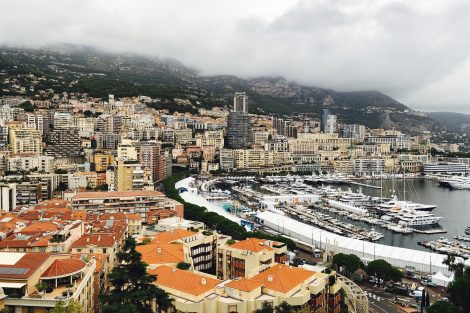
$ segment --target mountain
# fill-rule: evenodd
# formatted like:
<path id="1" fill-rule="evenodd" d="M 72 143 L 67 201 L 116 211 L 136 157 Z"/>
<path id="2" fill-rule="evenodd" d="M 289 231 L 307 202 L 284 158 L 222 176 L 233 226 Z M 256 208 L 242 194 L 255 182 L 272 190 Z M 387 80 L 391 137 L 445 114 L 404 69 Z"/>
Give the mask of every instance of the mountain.
<path id="1" fill-rule="evenodd" d="M 431 112 L 427 115 L 440 123 L 448 129 L 454 131 L 459 131 L 464 130 L 470 127 L 470 115 L 452 112 Z"/>
<path id="2" fill-rule="evenodd" d="M 405 105 L 378 91 L 339 92 L 334 90 L 307 86 L 278 77 L 261 77 L 245 79 L 230 75 L 202 76 L 192 69 L 175 60 L 141 56 L 134 54 L 116 54 L 103 52 L 89 47 L 62 44 L 45 49 L 25 49 L 0 47 L 0 74 L 4 79 L 0 83 L 0 95 L 14 95 L 19 93 L 30 96 L 44 97 L 45 92 L 37 92 L 50 89 L 57 93 L 65 92 L 86 93 L 90 96 L 105 98 L 111 93 L 118 97 L 144 95 L 154 98 L 160 98 L 162 103 L 177 104 L 174 98 L 189 99 L 194 107 L 230 106 L 234 91 L 246 91 L 249 97 L 250 111 L 257 113 L 270 113 L 295 115 L 301 113 L 312 114 L 318 117 L 322 108 L 328 108 L 332 113 L 337 115 L 340 122 L 349 123 L 360 123 L 372 128 L 382 127 L 399 129 L 411 133 L 418 133 L 423 130 L 432 130 L 441 127 L 434 120 L 408 113 L 409 109 Z M 25 85 L 25 90 L 19 91 L 12 87 L 11 81 L 5 82 L 5 78 L 12 78 L 16 85 Z M 32 83 L 33 79 L 27 78 L 30 73 L 36 78 L 42 77 Z"/>

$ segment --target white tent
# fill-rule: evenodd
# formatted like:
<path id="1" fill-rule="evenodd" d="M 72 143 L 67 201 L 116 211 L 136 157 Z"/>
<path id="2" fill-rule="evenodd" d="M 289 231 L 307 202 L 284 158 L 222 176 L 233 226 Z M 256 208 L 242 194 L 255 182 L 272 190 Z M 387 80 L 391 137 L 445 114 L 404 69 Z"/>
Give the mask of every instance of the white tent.
<path id="1" fill-rule="evenodd" d="M 433 275 L 431 281 L 437 285 L 447 287 L 449 283 L 453 281 L 453 275 L 450 277 L 445 276 L 445 275 L 440 272 L 437 272 L 437 273 Z"/>

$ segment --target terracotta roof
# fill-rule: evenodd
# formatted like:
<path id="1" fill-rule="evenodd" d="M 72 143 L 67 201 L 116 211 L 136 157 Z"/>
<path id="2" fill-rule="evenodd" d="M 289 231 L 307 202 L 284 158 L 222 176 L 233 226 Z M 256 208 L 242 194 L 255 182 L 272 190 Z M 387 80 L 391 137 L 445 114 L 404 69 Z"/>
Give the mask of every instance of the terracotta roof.
<path id="1" fill-rule="evenodd" d="M 229 246 L 231 248 L 256 252 L 259 252 L 264 250 L 268 251 L 272 251 L 273 249 L 268 245 L 268 241 L 263 239 L 253 238 L 249 238 L 244 240 L 235 243 Z"/>
<path id="2" fill-rule="evenodd" d="M 69 207 L 71 203 L 70 201 L 61 199 L 51 199 L 41 202 L 40 202 L 36 205 L 36 209 L 45 209 L 58 208 L 62 208 Z"/>
<path id="3" fill-rule="evenodd" d="M 158 191 L 148 190 L 144 190 L 140 191 L 126 191 L 122 192 L 114 191 L 92 192 L 82 192 L 73 197 L 73 200 L 86 199 L 108 198 L 125 197 L 149 196 L 164 196 L 164 194 Z"/>
<path id="4" fill-rule="evenodd" d="M 127 218 L 126 214 L 122 212 L 118 212 L 114 213 L 104 213 L 101 215 L 99 217 L 100 220 L 107 220 L 111 219 L 118 220 L 126 220 Z"/>
<path id="5" fill-rule="evenodd" d="M 127 218 L 130 220 L 140 220 L 143 218 L 138 214 L 127 214 Z"/>
<path id="6" fill-rule="evenodd" d="M 156 235 L 155 236 L 153 242 L 168 243 L 182 239 L 188 237 L 195 235 L 198 232 L 194 232 L 183 229 L 175 229 L 172 231 L 168 231 L 162 232 Z"/>
<path id="7" fill-rule="evenodd" d="M 149 274 L 157 276 L 156 284 L 161 287 L 165 287 L 180 291 L 187 294 L 198 296 L 206 293 L 214 289 L 215 286 L 221 282 L 221 281 L 210 277 L 197 274 L 192 272 L 169 267 L 169 266 L 162 265 L 153 270 L 149 270 Z"/>
<path id="8" fill-rule="evenodd" d="M 15 264 L 11 265 L 4 264 L 0 264 L 0 269 L 5 268 L 17 268 L 26 269 L 26 272 L 21 272 L 21 274 L 0 274 L 0 279 L 4 279 L 8 278 L 15 279 L 27 279 L 50 257 L 50 253 L 38 252 L 31 253 L 25 253 Z M 1 258 L 8 258 L 9 254 L 14 255 L 19 253 L 9 252 L 0 252 Z"/>
<path id="9" fill-rule="evenodd" d="M 40 232 L 55 231 L 59 229 L 60 227 L 56 224 L 50 221 L 36 221 L 22 229 L 21 231 L 22 233 L 35 232 Z"/>
<path id="10" fill-rule="evenodd" d="M 42 234 L 38 233 L 30 236 L 28 235 L 22 235 L 17 233 L 13 234 L 0 242 L 0 249 L 5 248 L 17 248 L 40 247 L 44 247 L 48 246 L 51 236 L 42 237 Z"/>
<path id="11" fill-rule="evenodd" d="M 90 245 L 93 245 L 101 247 L 111 247 L 115 244 L 116 240 L 116 236 L 111 234 L 85 234 L 77 240 L 72 244 L 72 248 L 79 248 L 86 247 Z"/>
<path id="12" fill-rule="evenodd" d="M 26 220 L 32 221 L 36 220 L 36 221 L 40 219 L 41 215 L 40 211 L 32 210 L 24 213 L 19 214 L 18 216 L 23 219 Z"/>
<path id="13" fill-rule="evenodd" d="M 53 277 L 59 277 L 73 274 L 83 269 L 87 264 L 83 261 L 78 259 L 70 258 L 64 259 L 56 259 L 49 267 L 41 276 L 42 278 Z"/>
<path id="14" fill-rule="evenodd" d="M 77 220 L 85 220 L 87 216 L 87 212 L 84 210 L 76 210 L 78 211 L 74 211 L 72 215 L 72 219 Z"/>
<path id="15" fill-rule="evenodd" d="M 249 279 L 255 281 L 262 283 L 267 289 L 270 289 L 285 293 L 288 292 L 294 288 L 310 278 L 317 273 L 295 267 L 285 266 L 287 265 L 276 264 L 270 268 Z"/>
<path id="16" fill-rule="evenodd" d="M 244 278 L 240 278 L 240 279 L 233 280 L 226 284 L 224 285 L 226 286 L 230 288 L 231 288 L 247 292 L 254 290 L 259 287 L 264 286 L 261 282 L 248 279 Z"/>
<path id="17" fill-rule="evenodd" d="M 184 262 L 184 258 L 183 245 L 179 244 L 175 244 L 163 243 L 164 244 L 156 243 L 149 243 L 151 244 L 137 246 L 136 249 L 142 256 L 142 261 L 148 264 L 154 265 L 155 264 L 166 264 Z"/>
<path id="18" fill-rule="evenodd" d="M 71 254 L 71 257 L 77 259 L 82 259 L 82 257 L 86 257 L 91 258 L 91 257 L 95 258 L 96 262 L 96 266 L 94 272 L 95 273 L 101 272 L 103 268 L 105 263 L 107 263 L 108 254 L 90 253 L 77 253 L 75 254 Z"/>

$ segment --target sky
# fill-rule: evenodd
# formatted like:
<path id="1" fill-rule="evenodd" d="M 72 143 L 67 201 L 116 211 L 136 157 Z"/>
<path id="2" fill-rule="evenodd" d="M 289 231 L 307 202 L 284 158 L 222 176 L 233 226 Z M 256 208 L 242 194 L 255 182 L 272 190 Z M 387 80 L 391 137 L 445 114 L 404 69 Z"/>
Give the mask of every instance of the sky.
<path id="1" fill-rule="evenodd" d="M 12 1 L 0 1 L 0 43 L 16 46 L 40 47 L 56 43 L 67 43 L 93 46 L 110 52 L 128 52 L 174 58 L 206 75 L 219 74 L 232 74 L 247 78 L 259 76 L 280 76 L 307 85 L 336 89 L 340 91 L 363 90 L 379 90 L 393 97 L 416 110 L 470 112 L 470 1 L 466 0 L 220 0 L 44 0 L 16 0 Z"/>

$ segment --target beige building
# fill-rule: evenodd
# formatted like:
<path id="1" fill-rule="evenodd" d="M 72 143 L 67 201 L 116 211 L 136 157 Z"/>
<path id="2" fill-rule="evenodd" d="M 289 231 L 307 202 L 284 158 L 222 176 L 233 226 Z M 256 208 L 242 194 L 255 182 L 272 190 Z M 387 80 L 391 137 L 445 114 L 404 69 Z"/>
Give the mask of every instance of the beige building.
<path id="1" fill-rule="evenodd" d="M 223 243 L 219 245 L 217 252 L 217 277 L 220 279 L 233 279 L 239 277 L 251 277 L 258 274 L 270 267 L 275 263 L 285 263 L 287 248 L 285 243 L 271 241 L 255 238 L 249 238 L 232 244 Z"/>
<path id="2" fill-rule="evenodd" d="M 96 261 L 92 258 L 86 260 L 78 259 L 72 259 L 69 254 L 52 254 L 40 252 L 30 253 L 0 252 L 0 267 L 1 271 L 0 278 L 0 309 L 4 308 L 9 312 L 47 312 L 56 306 L 59 301 L 66 303 L 72 299 L 77 301 L 87 312 L 93 308 L 93 289 L 94 271 L 96 267 Z M 46 287 L 44 291 L 36 289 L 39 282 L 43 283 Z M 70 289 L 70 285 L 75 286 Z"/>
<path id="3" fill-rule="evenodd" d="M 210 275 L 177 269 L 164 265 L 148 271 L 149 273 L 158 277 L 156 284 L 170 294 L 173 299 L 173 304 L 178 311 L 185 312 L 210 313 L 228 313 L 232 312 L 249 313 L 261 308 L 265 301 L 275 306 L 285 302 L 296 308 L 306 305 L 318 312 L 340 313 L 340 293 L 341 285 L 336 279 L 335 273 L 329 275 L 281 264 L 275 264 L 263 272 L 250 278 L 239 278 L 232 280 L 219 280 Z"/>
<path id="4" fill-rule="evenodd" d="M 30 128 L 11 128 L 9 133 L 10 139 L 10 146 L 13 154 L 23 154 L 40 155 L 42 152 L 42 139 L 39 130 L 34 129 Z"/>

